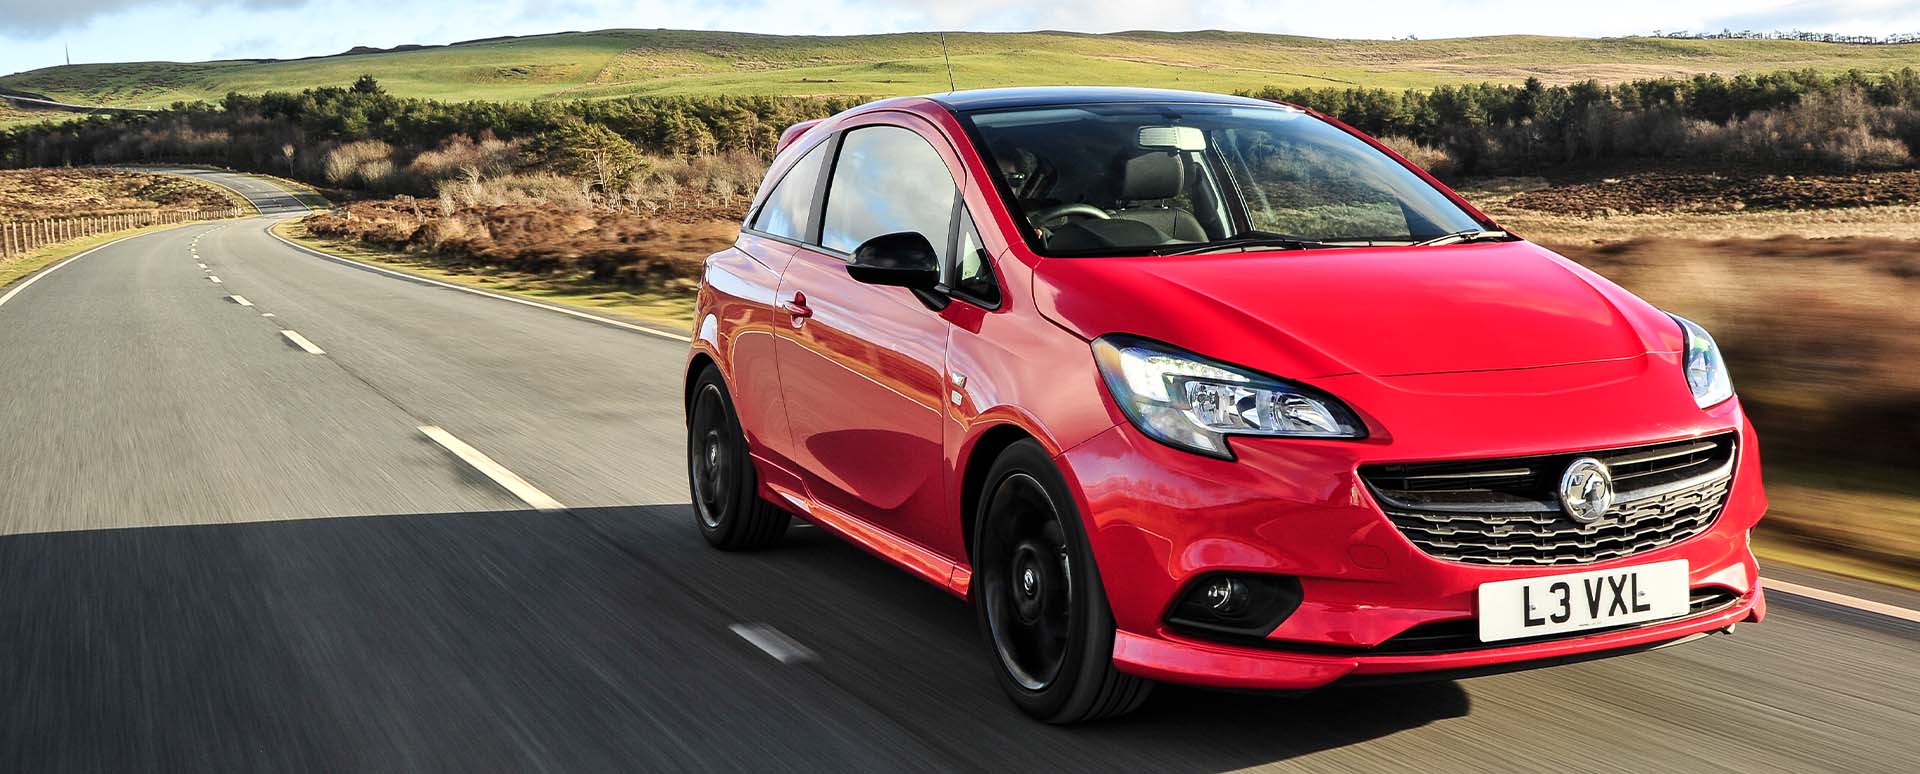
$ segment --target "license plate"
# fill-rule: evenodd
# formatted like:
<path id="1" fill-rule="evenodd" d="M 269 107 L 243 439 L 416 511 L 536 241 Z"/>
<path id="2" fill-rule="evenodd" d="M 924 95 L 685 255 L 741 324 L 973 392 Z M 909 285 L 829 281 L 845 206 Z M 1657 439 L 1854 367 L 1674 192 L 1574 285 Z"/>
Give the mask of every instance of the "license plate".
<path id="1" fill-rule="evenodd" d="M 1631 624 L 1682 616 L 1688 612 L 1690 592 L 1687 561 L 1679 560 L 1637 566 L 1486 583 L 1477 588 L 1479 640 L 1487 642 Z"/>

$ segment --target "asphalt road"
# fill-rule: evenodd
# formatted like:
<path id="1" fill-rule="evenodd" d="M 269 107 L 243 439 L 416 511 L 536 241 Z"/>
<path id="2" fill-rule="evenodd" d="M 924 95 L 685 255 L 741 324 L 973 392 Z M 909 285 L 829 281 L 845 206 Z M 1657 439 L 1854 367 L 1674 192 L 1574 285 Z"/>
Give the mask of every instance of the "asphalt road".
<path id="1" fill-rule="evenodd" d="M 999 696 L 965 605 L 813 529 L 796 526 L 786 547 L 744 556 L 707 550 L 685 504 L 678 341 L 389 276 L 296 251 L 265 234 L 267 217 L 169 230 L 116 243 L 41 276 L 0 309 L 0 771 L 700 770 L 1397 771 L 1913 771 L 1920 754 L 1920 626 L 1776 593 L 1770 620 L 1722 637 L 1630 657 L 1459 682 L 1278 697 L 1163 688 L 1140 714 L 1076 730 L 1033 725 Z M 536 511 L 420 430 L 437 426 L 568 508 Z M 784 663 L 734 633 L 735 625 L 769 625 L 807 651 Z M 199 171 L 288 211 L 276 188 Z M 1916 596 L 1855 586 L 1836 589 L 1916 608 Z M 1813 586 L 1833 579 L 1786 574 Z"/>

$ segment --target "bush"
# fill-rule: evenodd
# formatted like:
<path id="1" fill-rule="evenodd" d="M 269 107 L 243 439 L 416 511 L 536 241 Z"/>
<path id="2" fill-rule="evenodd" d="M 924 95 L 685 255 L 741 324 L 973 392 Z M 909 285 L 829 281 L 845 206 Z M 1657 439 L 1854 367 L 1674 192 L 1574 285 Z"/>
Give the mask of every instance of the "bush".
<path id="1" fill-rule="evenodd" d="M 1377 138 L 1384 144 L 1417 166 L 1438 177 L 1446 177 L 1453 171 L 1452 159 L 1445 150 L 1426 145 L 1406 136 L 1398 135 L 1387 135 Z"/>
<path id="2" fill-rule="evenodd" d="M 325 155 L 324 172 L 327 182 L 337 186 L 379 189 L 386 187 L 394 173 L 394 148 L 385 142 L 374 140 L 364 140 L 337 146 Z"/>
<path id="3" fill-rule="evenodd" d="M 529 151 L 543 167 L 559 173 L 588 181 L 597 191 L 614 192 L 625 188 L 642 166 L 640 151 L 629 141 L 604 126 L 575 121 L 563 124 L 554 131 L 537 138 Z"/>
<path id="4" fill-rule="evenodd" d="M 490 131 L 483 131 L 478 138 L 463 134 L 453 135 L 434 149 L 421 152 L 408 164 L 408 172 L 418 179 L 435 182 L 457 178 L 489 178 L 510 174 L 516 167 L 521 151 L 521 143 L 510 143 L 499 139 Z"/>

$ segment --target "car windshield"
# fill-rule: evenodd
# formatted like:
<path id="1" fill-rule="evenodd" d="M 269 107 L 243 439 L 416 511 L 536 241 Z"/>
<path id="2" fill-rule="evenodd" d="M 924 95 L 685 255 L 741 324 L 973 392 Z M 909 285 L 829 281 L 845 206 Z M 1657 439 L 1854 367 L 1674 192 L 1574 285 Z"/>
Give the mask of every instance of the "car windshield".
<path id="1" fill-rule="evenodd" d="M 1013 210 L 1026 219 L 1031 247 L 1047 255 L 1132 255 L 1275 246 L 1300 248 L 1413 243 L 1485 227 L 1433 186 L 1359 138 L 1294 108 L 1199 104 L 1094 104 L 977 112 L 967 115 Z"/>

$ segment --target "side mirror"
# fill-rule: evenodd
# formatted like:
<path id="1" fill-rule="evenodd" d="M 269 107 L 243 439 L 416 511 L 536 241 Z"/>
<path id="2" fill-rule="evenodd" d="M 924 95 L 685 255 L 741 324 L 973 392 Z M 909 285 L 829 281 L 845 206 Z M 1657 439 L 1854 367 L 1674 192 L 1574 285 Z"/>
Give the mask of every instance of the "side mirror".
<path id="1" fill-rule="evenodd" d="M 930 242 L 918 232 L 901 232 L 876 236 L 859 245 L 853 253 L 848 269 L 849 275 L 857 281 L 867 284 L 903 287 L 920 291 L 930 291 L 938 286 L 940 279 L 938 256 Z"/>

